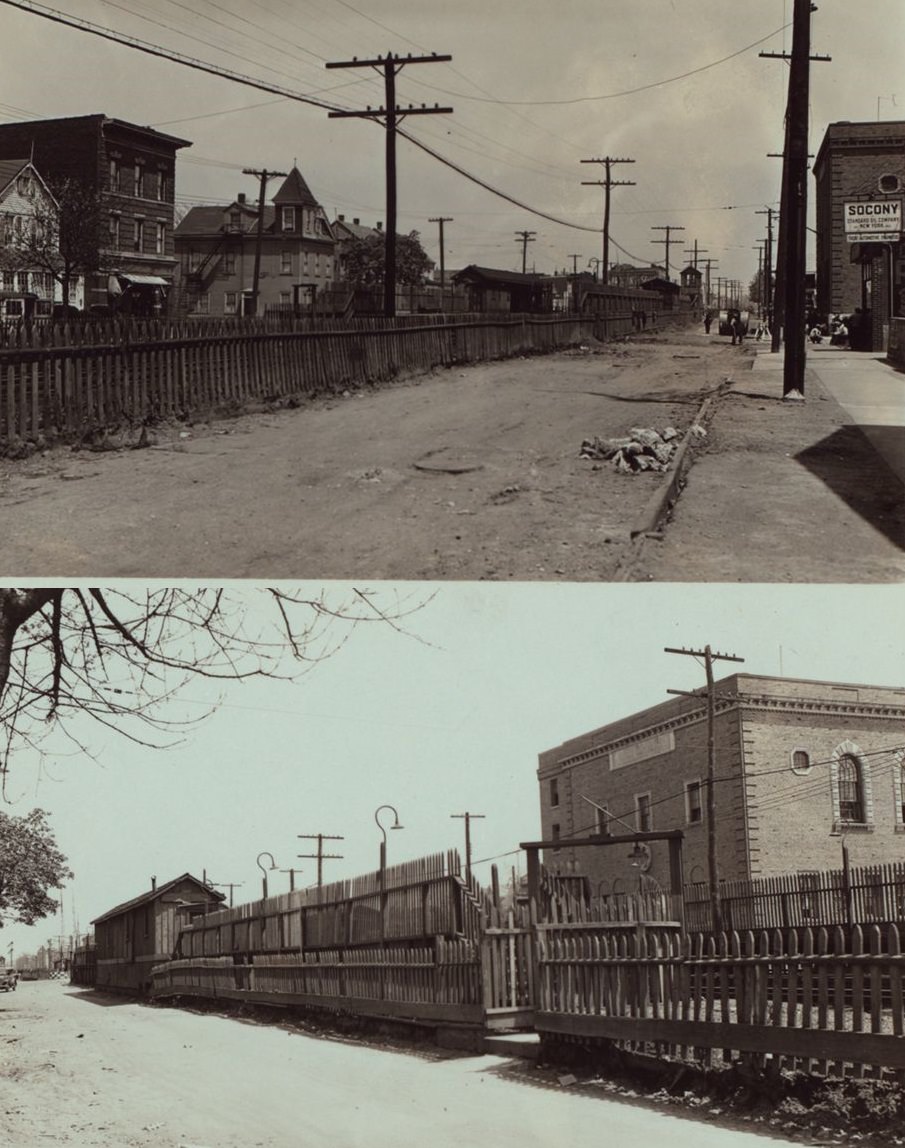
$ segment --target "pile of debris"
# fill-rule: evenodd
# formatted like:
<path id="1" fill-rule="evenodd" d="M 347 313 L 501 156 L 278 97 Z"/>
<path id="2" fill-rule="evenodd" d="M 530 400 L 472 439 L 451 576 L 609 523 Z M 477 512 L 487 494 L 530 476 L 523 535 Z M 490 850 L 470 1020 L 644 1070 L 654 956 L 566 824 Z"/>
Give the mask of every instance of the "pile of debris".
<path id="1" fill-rule="evenodd" d="M 665 471 L 678 445 L 679 433 L 674 427 L 667 427 L 661 433 L 652 428 L 634 427 L 629 429 L 627 437 L 615 439 L 602 439 L 598 437 L 586 440 L 582 444 L 579 457 L 600 460 L 612 461 L 616 469 L 624 473 L 636 473 L 642 471 Z"/>

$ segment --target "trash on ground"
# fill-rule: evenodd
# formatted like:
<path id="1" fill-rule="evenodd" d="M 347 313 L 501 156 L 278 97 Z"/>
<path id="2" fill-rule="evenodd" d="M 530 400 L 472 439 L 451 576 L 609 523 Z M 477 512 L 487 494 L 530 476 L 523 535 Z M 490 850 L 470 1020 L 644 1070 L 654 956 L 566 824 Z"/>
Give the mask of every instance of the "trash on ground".
<path id="1" fill-rule="evenodd" d="M 662 432 L 652 428 L 634 427 L 629 429 L 627 436 L 620 438 L 603 439 L 596 437 L 583 441 L 579 457 L 612 461 L 615 468 L 622 473 L 636 473 L 642 471 L 665 471 L 677 447 L 679 433 L 674 427 L 667 427 Z"/>

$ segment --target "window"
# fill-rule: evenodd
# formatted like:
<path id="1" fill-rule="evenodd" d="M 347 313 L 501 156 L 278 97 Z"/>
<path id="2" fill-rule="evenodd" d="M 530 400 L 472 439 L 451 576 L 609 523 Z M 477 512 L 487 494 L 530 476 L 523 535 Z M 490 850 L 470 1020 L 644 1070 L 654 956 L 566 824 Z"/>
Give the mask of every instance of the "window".
<path id="1" fill-rule="evenodd" d="M 224 294 L 224 314 L 238 314 L 238 292 L 231 291 Z"/>
<path id="2" fill-rule="evenodd" d="M 635 812 L 636 828 L 638 832 L 648 832 L 652 830 L 652 818 L 650 793 L 636 795 L 635 800 Z"/>
<path id="3" fill-rule="evenodd" d="M 559 794 L 558 779 L 554 778 L 549 781 L 550 805 L 554 807 L 559 806 Z"/>
<path id="4" fill-rule="evenodd" d="M 864 810 L 863 783 L 860 763 L 852 754 L 845 754 L 838 761 L 838 785 L 840 817 L 842 821 L 857 822 L 865 822 Z"/>
<path id="5" fill-rule="evenodd" d="M 686 782 L 685 788 L 686 802 L 686 819 L 688 824 L 698 824 L 702 822 L 703 818 L 702 795 L 702 786 L 699 780 Z"/>
<path id="6" fill-rule="evenodd" d="M 289 305 L 291 302 L 291 293 L 287 291 L 281 291 L 279 296 L 279 300 L 281 305 Z"/>
<path id="7" fill-rule="evenodd" d="M 241 231 L 241 213 L 238 211 L 234 211 L 230 213 L 230 228 L 235 231 Z"/>
<path id="8" fill-rule="evenodd" d="M 115 159 L 111 159 L 109 163 L 109 174 L 110 190 L 118 193 L 121 189 L 121 170 L 119 162 Z"/>
<path id="9" fill-rule="evenodd" d="M 805 749 L 795 749 L 791 755 L 791 767 L 794 773 L 801 775 L 805 775 L 809 774 L 812 768 L 810 754 Z"/>
<path id="10" fill-rule="evenodd" d="M 236 252 L 228 252 L 224 254 L 223 259 L 222 270 L 224 275 L 234 275 L 236 268 Z"/>
<path id="11" fill-rule="evenodd" d="M 293 256 L 291 251 L 284 251 L 281 252 L 280 270 L 281 274 L 292 274 L 293 266 Z"/>
<path id="12" fill-rule="evenodd" d="M 551 826 L 551 836 L 553 841 L 558 843 L 560 841 L 561 831 L 560 823 L 553 823 Z M 558 844 L 554 847 L 557 852 L 559 848 Z"/>
<path id="13" fill-rule="evenodd" d="M 208 293 L 200 294 L 195 300 L 194 305 L 194 311 L 199 314 L 209 314 L 210 310 L 210 299 Z"/>
<path id="14" fill-rule="evenodd" d="M 134 251 L 141 253 L 144 247 L 144 222 L 141 218 L 134 221 Z"/>
<path id="15" fill-rule="evenodd" d="M 136 161 L 133 171 L 134 191 L 134 195 L 137 197 L 141 197 L 143 193 L 142 180 L 142 165 Z"/>
<path id="16" fill-rule="evenodd" d="M 156 254 L 161 255 L 165 253 L 166 243 L 166 225 L 159 221 L 156 226 L 155 245 L 155 250 Z"/>
<path id="17" fill-rule="evenodd" d="M 292 206 L 283 206 L 281 214 L 283 231 L 294 231 L 296 228 L 296 208 Z"/>
<path id="18" fill-rule="evenodd" d="M 598 835 L 606 835 L 609 831 L 609 816 L 608 809 L 604 806 L 599 807 L 595 807 L 595 830 Z"/>
<path id="19" fill-rule="evenodd" d="M 109 230 L 111 247 L 115 250 L 120 249 L 120 219 L 119 215 L 112 215 L 110 218 L 110 226 Z"/>

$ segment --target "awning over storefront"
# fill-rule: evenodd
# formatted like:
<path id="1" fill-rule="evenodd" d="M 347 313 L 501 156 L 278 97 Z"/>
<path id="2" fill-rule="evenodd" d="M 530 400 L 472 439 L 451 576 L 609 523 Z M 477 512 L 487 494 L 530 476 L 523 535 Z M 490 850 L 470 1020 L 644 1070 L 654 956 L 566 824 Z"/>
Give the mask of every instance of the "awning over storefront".
<path id="1" fill-rule="evenodd" d="M 120 281 L 127 285 L 136 286 L 142 286 L 169 287 L 170 283 L 165 279 L 159 276 L 138 274 L 123 274 L 121 273 L 116 276 Z"/>

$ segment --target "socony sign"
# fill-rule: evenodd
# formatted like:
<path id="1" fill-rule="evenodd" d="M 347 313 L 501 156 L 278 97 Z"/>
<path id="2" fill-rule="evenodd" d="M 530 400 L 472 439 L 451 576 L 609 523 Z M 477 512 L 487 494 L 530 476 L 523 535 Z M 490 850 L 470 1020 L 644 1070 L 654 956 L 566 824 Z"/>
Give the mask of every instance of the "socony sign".
<path id="1" fill-rule="evenodd" d="M 902 234 L 903 203 L 901 199 L 885 199 L 874 201 L 844 201 L 844 215 L 845 233 L 849 242 L 882 241 L 897 241 Z"/>

